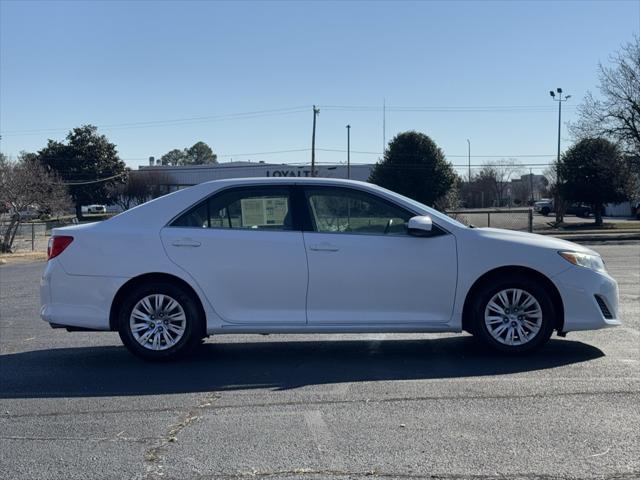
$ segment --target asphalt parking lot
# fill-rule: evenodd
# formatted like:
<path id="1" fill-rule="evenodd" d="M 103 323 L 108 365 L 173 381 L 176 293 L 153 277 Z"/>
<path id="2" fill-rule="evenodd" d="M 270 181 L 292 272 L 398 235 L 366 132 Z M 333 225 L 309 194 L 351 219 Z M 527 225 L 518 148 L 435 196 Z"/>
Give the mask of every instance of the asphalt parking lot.
<path id="1" fill-rule="evenodd" d="M 537 479 L 640 479 L 640 242 L 591 244 L 605 258 L 609 271 L 620 282 L 622 328 L 570 334 L 564 339 L 556 337 L 536 355 L 510 359 L 478 348 L 469 336 L 443 334 L 419 335 L 235 336 L 210 338 L 195 357 L 171 364 L 147 364 L 128 355 L 115 333 L 71 333 L 51 329 L 38 318 L 38 284 L 43 262 L 0 266 L 0 479 L 173 478 L 214 479 L 355 479 L 362 478 Z"/>

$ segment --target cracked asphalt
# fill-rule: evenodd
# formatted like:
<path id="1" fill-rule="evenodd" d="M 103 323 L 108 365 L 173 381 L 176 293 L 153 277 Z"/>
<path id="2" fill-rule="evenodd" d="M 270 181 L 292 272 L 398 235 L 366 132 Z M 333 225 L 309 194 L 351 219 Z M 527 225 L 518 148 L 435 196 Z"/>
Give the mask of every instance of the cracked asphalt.
<path id="1" fill-rule="evenodd" d="M 640 479 L 640 245 L 637 241 L 589 245 L 603 255 L 610 271 L 620 284 L 622 328 L 557 336 L 536 355 L 511 359 L 479 349 L 469 336 L 442 334 L 416 335 L 234 336 L 210 338 L 195 357 L 170 364 L 148 364 L 127 354 L 116 333 L 71 333 L 51 329 L 38 318 L 38 283 L 43 262 L 0 266 L 0 479 L 299 479 L 422 478 L 473 479 Z"/>

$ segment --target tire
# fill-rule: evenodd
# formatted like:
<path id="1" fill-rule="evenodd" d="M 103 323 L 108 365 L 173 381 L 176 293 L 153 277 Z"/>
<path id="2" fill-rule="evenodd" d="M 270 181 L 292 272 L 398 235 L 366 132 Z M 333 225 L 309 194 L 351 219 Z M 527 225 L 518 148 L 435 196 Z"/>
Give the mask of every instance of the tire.
<path id="1" fill-rule="evenodd" d="M 548 216 L 550 212 L 550 209 L 547 207 L 543 207 L 541 210 L 542 215 L 544 216 Z"/>
<path id="2" fill-rule="evenodd" d="M 124 299 L 118 315 L 118 331 L 123 344 L 133 354 L 143 359 L 156 361 L 173 359 L 188 354 L 199 344 L 204 336 L 204 322 L 197 304 L 192 294 L 181 287 L 169 282 L 152 282 L 137 287 Z"/>
<path id="3" fill-rule="evenodd" d="M 517 354 L 532 351 L 547 343 L 554 329 L 556 314 L 553 302 L 545 286 L 534 278 L 520 274 L 508 274 L 488 280 L 477 290 L 471 303 L 472 334 L 484 344 L 498 351 L 511 354 Z M 506 302 L 508 308 L 502 308 L 503 313 L 499 313 L 500 307 L 504 307 Z"/>

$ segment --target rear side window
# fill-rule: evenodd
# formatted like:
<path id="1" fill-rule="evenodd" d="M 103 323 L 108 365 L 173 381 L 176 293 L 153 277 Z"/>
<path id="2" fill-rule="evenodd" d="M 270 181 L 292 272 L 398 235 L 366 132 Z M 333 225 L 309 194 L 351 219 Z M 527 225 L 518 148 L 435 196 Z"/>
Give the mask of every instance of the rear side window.
<path id="1" fill-rule="evenodd" d="M 244 188 L 222 192 L 198 204 L 176 219 L 170 226 L 179 227 L 229 229 L 272 230 L 293 230 L 291 206 L 291 196 L 288 188 Z"/>

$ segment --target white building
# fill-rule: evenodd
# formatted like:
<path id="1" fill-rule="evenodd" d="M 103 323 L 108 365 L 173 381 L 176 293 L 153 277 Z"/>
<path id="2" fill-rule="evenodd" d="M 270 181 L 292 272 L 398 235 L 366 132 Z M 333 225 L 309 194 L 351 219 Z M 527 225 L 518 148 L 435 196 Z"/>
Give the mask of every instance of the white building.
<path id="1" fill-rule="evenodd" d="M 247 162 L 239 161 L 209 165 L 179 166 L 154 165 L 139 167 L 140 172 L 153 172 L 162 176 L 162 183 L 167 185 L 169 192 L 182 188 L 213 180 L 237 178 L 258 177 L 311 177 L 311 165 L 276 164 L 260 162 Z M 348 178 L 347 164 L 338 164 L 334 165 L 316 165 L 316 176 L 328 178 Z M 374 165 L 370 164 L 351 164 L 350 169 L 350 178 L 354 180 L 367 181 Z"/>

